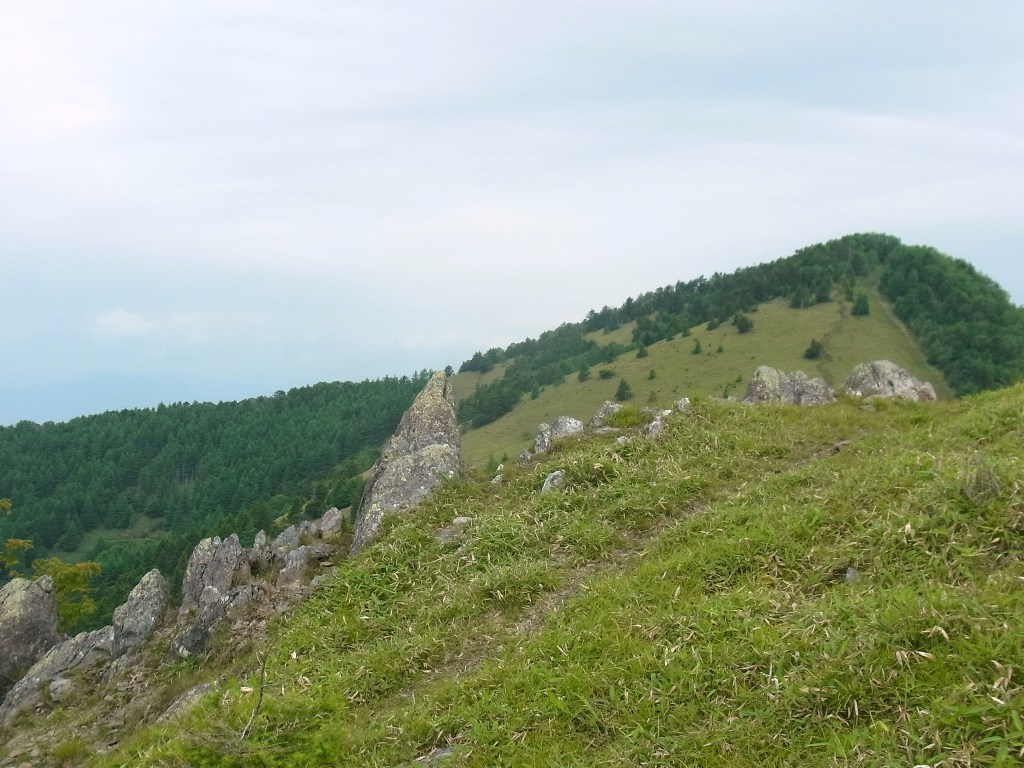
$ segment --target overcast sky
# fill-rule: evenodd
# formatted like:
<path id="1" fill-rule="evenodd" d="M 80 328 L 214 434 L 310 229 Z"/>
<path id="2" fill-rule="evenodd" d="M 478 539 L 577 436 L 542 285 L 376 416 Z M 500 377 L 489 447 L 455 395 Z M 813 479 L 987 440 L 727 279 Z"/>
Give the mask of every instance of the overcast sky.
<path id="1" fill-rule="evenodd" d="M 886 232 L 969 261 L 1024 301 L 1024 2 L 911 2 L 530 0 L 149 2 L 0 0 L 0 422 L 63 420 L 80 414 L 177 401 L 236 399 L 326 380 L 357 380 L 458 364 L 478 349 L 503 346 L 661 285 L 787 256 L 802 246 L 859 231 Z"/>

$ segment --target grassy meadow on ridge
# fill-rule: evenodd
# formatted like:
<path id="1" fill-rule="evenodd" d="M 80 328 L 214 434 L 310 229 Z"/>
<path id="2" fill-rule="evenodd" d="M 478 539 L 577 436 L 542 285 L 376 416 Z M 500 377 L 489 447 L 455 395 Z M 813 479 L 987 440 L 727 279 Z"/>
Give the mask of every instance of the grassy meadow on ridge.
<path id="1" fill-rule="evenodd" d="M 655 439 L 635 434 L 622 446 L 611 435 L 567 440 L 533 466 L 509 466 L 500 486 L 468 477 L 444 486 L 412 515 L 388 522 L 381 538 L 360 557 L 338 562 L 314 596 L 278 625 L 269 642 L 222 674 L 217 694 L 179 722 L 145 731 L 95 763 L 104 766 L 561 766 L 1010 765 L 1024 759 L 1024 702 L 1016 672 L 1024 662 L 1024 494 L 1019 452 L 1024 435 L 1024 385 L 941 403 L 864 402 L 851 397 L 823 407 L 749 406 L 700 396 Z M 461 538 L 444 542 L 434 535 L 457 515 L 473 518 Z M 555 468 L 567 473 L 564 487 L 540 495 L 540 483 Z M 260 656 L 268 659 L 260 704 Z"/>

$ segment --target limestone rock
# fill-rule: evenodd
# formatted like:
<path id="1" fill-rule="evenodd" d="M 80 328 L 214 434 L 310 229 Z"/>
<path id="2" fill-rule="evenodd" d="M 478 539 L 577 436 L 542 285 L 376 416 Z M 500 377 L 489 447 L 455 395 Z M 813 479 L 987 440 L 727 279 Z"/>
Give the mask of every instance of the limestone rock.
<path id="1" fill-rule="evenodd" d="M 168 588 L 165 580 L 159 570 L 153 569 L 142 577 L 139 583 L 134 587 L 125 603 L 114 610 L 113 617 L 113 636 L 111 654 L 114 659 L 140 647 L 151 635 L 167 604 L 168 596 Z"/>
<path id="2" fill-rule="evenodd" d="M 810 377 L 802 371 L 787 373 L 769 366 L 760 366 L 755 372 L 748 385 L 744 399 L 745 403 L 777 403 L 807 405 L 816 405 L 834 402 L 835 398 L 834 392 L 823 379 Z"/>
<path id="3" fill-rule="evenodd" d="M 934 388 L 930 383 L 921 381 L 899 366 L 889 360 L 879 360 L 874 362 L 857 365 L 844 383 L 845 389 L 851 394 L 864 397 L 875 396 L 887 398 L 899 398 L 917 401 L 935 401 L 937 397 Z"/>
<path id="4" fill-rule="evenodd" d="M 359 512 L 351 547 L 351 554 L 357 553 L 373 539 L 385 515 L 403 512 L 415 506 L 439 483 L 459 473 L 459 433 L 451 387 L 442 371 L 433 376 L 402 418 L 395 435 L 391 438 L 370 473 Z"/>
<path id="5" fill-rule="evenodd" d="M 308 545 L 302 545 L 288 552 L 284 557 L 284 566 L 277 576 L 277 587 L 294 588 L 300 587 L 312 560 L 312 548 Z"/>
<path id="6" fill-rule="evenodd" d="M 563 485 L 565 481 L 565 472 L 562 470 L 556 470 L 546 477 L 541 490 L 542 493 L 555 489 Z"/>
<path id="7" fill-rule="evenodd" d="M 276 556 L 269 542 L 265 531 L 261 530 L 256 534 L 252 548 L 248 552 L 249 569 L 251 574 L 258 577 L 270 571 Z"/>
<path id="8" fill-rule="evenodd" d="M 534 453 L 545 453 L 549 451 L 554 441 L 582 432 L 584 428 L 583 423 L 577 419 L 561 415 L 550 424 L 543 423 L 539 426 L 534 442 Z"/>
<path id="9" fill-rule="evenodd" d="M 199 610 L 179 617 L 179 630 L 171 641 L 170 654 L 182 658 L 187 658 L 195 654 L 204 653 L 210 649 L 214 633 L 225 619 L 241 616 L 250 605 L 265 598 L 268 592 L 268 585 L 261 583 L 237 585 L 213 600 L 204 603 Z"/>
<path id="10" fill-rule="evenodd" d="M 52 581 L 48 575 L 34 581 L 20 578 L 13 579 L 0 590 L 0 696 L 5 695 L 44 654 L 64 639 L 58 629 L 58 616 Z"/>
<path id="11" fill-rule="evenodd" d="M 605 401 L 595 413 L 591 419 L 591 426 L 596 428 L 603 427 L 608 418 L 618 411 L 623 407 L 621 403 L 614 401 Z"/>
<path id="12" fill-rule="evenodd" d="M 327 510 L 318 522 L 319 532 L 320 537 L 325 538 L 330 538 L 340 533 L 344 523 L 344 515 L 337 507 L 333 507 Z"/>
<path id="13" fill-rule="evenodd" d="M 292 525 L 285 529 L 275 538 L 271 544 L 271 548 L 276 555 L 281 556 L 298 546 L 299 542 L 299 530 L 297 525 Z"/>
<path id="14" fill-rule="evenodd" d="M 206 538 L 197 545 L 188 562 L 182 586 L 182 600 L 181 611 L 186 612 L 201 609 L 206 605 L 217 601 L 221 596 L 229 591 L 239 570 L 248 568 L 248 556 L 241 545 L 236 533 L 221 541 L 220 537 Z"/>
<path id="15" fill-rule="evenodd" d="M 41 689 L 64 679 L 57 687 L 65 697 L 69 691 L 69 682 L 63 678 L 75 669 L 92 668 L 110 660 L 114 631 L 111 625 L 91 632 L 83 632 L 55 646 L 39 659 L 7 694 L 0 708 L 0 724 L 6 724 L 23 709 L 41 704 Z"/>
<path id="16" fill-rule="evenodd" d="M 664 419 L 674 413 L 670 410 L 654 411 L 652 420 L 645 428 L 645 432 L 648 436 L 653 438 L 659 436 L 664 426 Z"/>
<path id="17" fill-rule="evenodd" d="M 690 407 L 690 398 L 684 397 L 675 403 L 675 410 L 682 413 L 687 411 Z"/>

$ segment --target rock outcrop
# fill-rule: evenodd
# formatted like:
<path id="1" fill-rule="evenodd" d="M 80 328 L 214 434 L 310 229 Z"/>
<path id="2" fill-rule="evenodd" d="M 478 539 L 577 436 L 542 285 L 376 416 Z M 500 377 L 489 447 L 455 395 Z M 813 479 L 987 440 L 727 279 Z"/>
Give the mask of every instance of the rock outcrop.
<path id="1" fill-rule="evenodd" d="M 52 700 L 66 698 L 76 683 L 67 676 L 73 671 L 94 669 L 110 661 L 114 632 L 113 627 L 108 625 L 100 629 L 82 633 L 53 647 L 39 660 L 28 671 L 7 694 L 0 708 L 0 724 L 5 725 L 25 708 L 38 706 L 42 701 L 45 694 Z"/>
<path id="2" fill-rule="evenodd" d="M 355 554 L 372 541 L 385 515 L 403 512 L 417 505 L 437 484 L 459 474 L 459 433 L 451 387 L 444 373 L 440 372 L 433 376 L 402 418 L 395 435 L 391 438 L 370 472 L 360 507 L 350 552 Z"/>
<path id="3" fill-rule="evenodd" d="M 834 402 L 835 398 L 834 392 L 823 379 L 810 377 L 802 371 L 787 373 L 769 366 L 760 366 L 755 372 L 748 385 L 743 402 L 749 403 L 776 403 L 806 405 L 818 405 Z"/>
<path id="4" fill-rule="evenodd" d="M 605 426 L 606 421 L 623 407 L 621 403 L 609 400 L 604 402 L 593 415 L 590 422 L 591 426 L 595 428 L 599 428 Z"/>
<path id="5" fill-rule="evenodd" d="M 139 583 L 134 587 L 125 603 L 114 610 L 113 617 L 111 657 L 116 659 L 140 647 L 149 639 L 166 607 L 168 598 L 168 588 L 165 580 L 159 570 L 153 569 L 143 576 Z"/>
<path id="6" fill-rule="evenodd" d="M 5 695 L 44 654 L 64 639 L 58 629 L 58 616 L 52 581 L 48 576 L 33 581 L 16 577 L 0 590 L 0 696 Z"/>
<path id="7" fill-rule="evenodd" d="M 217 601 L 226 594 L 234 582 L 237 572 L 244 568 L 248 570 L 248 557 L 236 533 L 223 540 L 219 537 L 207 538 L 200 541 L 189 558 L 182 586 L 182 597 L 181 612 L 184 613 L 202 608 Z"/>
<path id="8" fill-rule="evenodd" d="M 551 424 L 543 423 L 539 425 L 535 438 L 533 452 L 536 454 L 549 452 L 554 441 L 583 432 L 584 426 L 582 422 L 572 417 L 560 416 L 554 420 Z"/>
<path id="9" fill-rule="evenodd" d="M 243 549 L 235 533 L 223 540 L 217 537 L 202 540 L 191 554 L 182 585 L 182 603 L 170 646 L 171 655 L 185 658 L 211 650 L 214 634 L 225 620 L 240 618 L 252 606 L 261 604 L 269 595 L 276 594 L 284 601 L 292 601 L 308 581 L 314 567 L 335 554 L 337 546 L 323 539 L 336 536 L 342 529 L 345 516 L 336 508 L 330 508 L 320 519 L 289 526 L 270 542 L 264 531 L 257 533 L 252 549 Z"/>
<path id="10" fill-rule="evenodd" d="M 921 381 L 899 366 L 889 360 L 881 360 L 857 365 L 844 383 L 844 387 L 851 395 L 867 397 L 874 396 L 886 398 L 899 398 L 917 401 L 935 401 L 937 397 L 934 387 L 930 383 Z"/>

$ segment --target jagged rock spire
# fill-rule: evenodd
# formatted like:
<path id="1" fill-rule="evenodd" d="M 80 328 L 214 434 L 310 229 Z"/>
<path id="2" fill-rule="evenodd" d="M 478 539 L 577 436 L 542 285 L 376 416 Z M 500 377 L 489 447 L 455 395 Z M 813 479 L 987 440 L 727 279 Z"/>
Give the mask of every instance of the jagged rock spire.
<path id="1" fill-rule="evenodd" d="M 389 441 L 371 471 L 360 507 L 351 549 L 352 554 L 357 553 L 373 539 L 385 515 L 406 510 L 418 504 L 434 486 L 446 479 L 456 476 L 459 470 L 459 432 L 451 387 L 444 373 L 439 371 L 431 379 L 402 418 L 395 434 Z"/>

